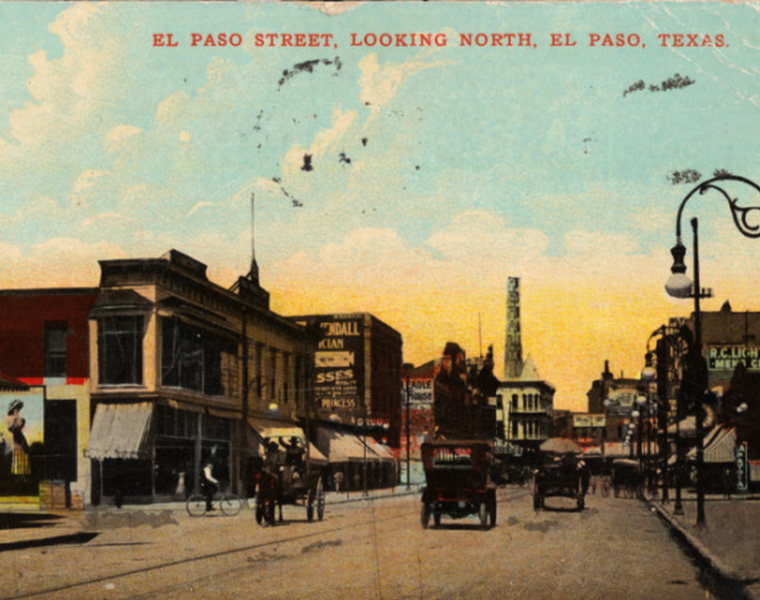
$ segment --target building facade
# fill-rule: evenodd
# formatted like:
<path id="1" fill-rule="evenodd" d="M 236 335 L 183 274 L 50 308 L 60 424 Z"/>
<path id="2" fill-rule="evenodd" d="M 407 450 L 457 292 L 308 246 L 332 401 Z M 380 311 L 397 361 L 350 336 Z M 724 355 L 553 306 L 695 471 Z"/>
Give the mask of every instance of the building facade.
<path id="1" fill-rule="evenodd" d="M 361 489 L 396 484 L 399 474 L 399 449 L 402 427 L 402 375 L 403 341 L 400 333 L 373 315 L 366 313 L 308 315 L 289 317 L 292 321 L 314 332 L 320 338 L 311 365 L 314 374 L 313 409 L 310 431 L 319 451 L 328 458 L 332 480 L 338 473 L 345 489 Z"/>
<path id="2" fill-rule="evenodd" d="M 98 288 L 70 288 L 62 289 L 0 290 L 0 363 L 3 384 L 0 388 L 0 401 L 5 417 L 1 432 L 0 497 L 19 496 L 39 496 L 41 489 L 48 490 L 53 483 L 64 495 L 56 500 L 56 507 L 81 505 L 90 488 L 90 462 L 82 454 L 87 445 L 90 419 L 88 315 L 98 296 Z"/>
<path id="3" fill-rule="evenodd" d="M 527 452 L 535 452 L 542 443 L 552 436 L 555 388 L 540 377 L 530 357 L 529 356 L 519 371 L 519 377 L 503 380 L 499 387 L 504 409 L 504 438 L 507 443 L 523 447 Z"/>
<path id="4" fill-rule="evenodd" d="M 251 460 L 260 450 L 260 433 L 271 426 L 271 417 L 293 424 L 307 414 L 313 391 L 311 360 L 317 339 L 306 328 L 269 310 L 269 294 L 259 285 L 257 269 L 239 279 L 229 291 L 208 280 L 204 264 L 173 249 L 158 259 L 101 260 L 99 295 L 89 315 L 92 429 L 86 455 L 93 460 L 92 499 L 95 504 L 103 497 L 181 498 L 197 486 L 202 462 L 213 460 L 218 477 L 240 494 L 250 491 L 252 474 Z"/>

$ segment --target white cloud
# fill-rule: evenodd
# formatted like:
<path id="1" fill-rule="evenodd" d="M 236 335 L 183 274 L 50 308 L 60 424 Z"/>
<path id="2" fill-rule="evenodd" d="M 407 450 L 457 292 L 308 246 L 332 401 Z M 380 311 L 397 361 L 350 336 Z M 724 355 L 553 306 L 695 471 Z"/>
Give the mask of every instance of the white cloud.
<path id="1" fill-rule="evenodd" d="M 291 148 L 286 154 L 283 161 L 283 170 L 286 175 L 291 175 L 301 169 L 305 154 L 309 154 L 315 158 L 319 158 L 329 151 L 336 148 L 359 119 L 358 113 L 354 111 L 343 112 L 337 108 L 333 113 L 333 122 L 331 128 L 322 131 L 316 135 L 310 148 L 306 150 L 297 145 Z"/>
<path id="2" fill-rule="evenodd" d="M 362 58 L 359 63 L 362 74 L 359 81 L 360 87 L 360 99 L 371 111 L 370 122 L 394 99 L 399 89 L 407 79 L 421 71 L 442 66 L 449 63 L 440 62 L 434 63 L 418 59 L 413 59 L 403 63 L 396 63 L 388 62 L 382 65 L 378 61 L 377 54 L 369 54 Z"/>
<path id="3" fill-rule="evenodd" d="M 110 130 L 106 136 L 106 147 L 109 152 L 112 152 L 116 150 L 120 147 L 121 143 L 129 139 L 142 133 L 142 129 L 138 127 L 130 125 L 119 125 Z"/>

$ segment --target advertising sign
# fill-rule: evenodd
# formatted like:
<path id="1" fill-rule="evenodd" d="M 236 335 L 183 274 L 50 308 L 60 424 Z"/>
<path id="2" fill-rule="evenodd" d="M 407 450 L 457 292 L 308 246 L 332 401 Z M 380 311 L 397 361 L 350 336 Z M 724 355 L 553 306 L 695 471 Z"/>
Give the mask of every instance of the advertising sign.
<path id="1" fill-rule="evenodd" d="M 364 391 L 363 375 L 364 371 L 364 338 L 361 317 L 349 315 L 321 317 L 317 322 L 323 334 L 318 350 L 315 355 L 315 400 L 318 413 L 323 417 L 338 416 L 342 422 L 356 422 L 357 417 L 361 416 L 361 401 Z"/>
<path id="2" fill-rule="evenodd" d="M 408 396 L 403 399 L 409 403 L 410 407 L 418 409 L 432 408 L 433 402 L 433 391 L 434 387 L 432 378 L 421 378 L 419 379 L 409 379 L 404 382 L 405 386 L 404 391 L 408 390 Z"/>
<path id="3" fill-rule="evenodd" d="M 740 362 L 744 364 L 748 371 L 760 371 L 760 346 L 754 345 L 723 345 L 719 346 L 711 345 L 707 349 L 707 358 L 708 368 L 713 371 L 733 371 Z"/>
<path id="4" fill-rule="evenodd" d="M 34 389 L 28 391 L 0 393 L 0 407 L 3 412 L 3 420 L 0 426 L 0 495 L 20 495 L 32 492 L 36 494 L 36 484 L 41 474 L 41 465 L 40 460 L 43 454 L 44 430 L 44 397 L 42 391 Z"/>
<path id="5" fill-rule="evenodd" d="M 596 428 L 600 427 L 602 428 L 606 426 L 605 415 L 581 415 L 573 415 L 573 424 L 575 428 Z"/>

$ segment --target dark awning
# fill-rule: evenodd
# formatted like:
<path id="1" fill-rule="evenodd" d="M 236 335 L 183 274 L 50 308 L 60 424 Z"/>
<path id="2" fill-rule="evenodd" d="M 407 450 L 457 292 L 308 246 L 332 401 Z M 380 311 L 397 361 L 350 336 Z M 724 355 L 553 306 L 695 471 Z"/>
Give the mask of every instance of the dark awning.
<path id="1" fill-rule="evenodd" d="M 118 313 L 149 310 L 152 306 L 152 302 L 143 296 L 133 290 L 125 289 L 123 290 L 114 290 L 102 292 L 98 297 L 91 310 L 90 317 L 94 317 L 107 316 L 111 314 Z"/>
<path id="2" fill-rule="evenodd" d="M 139 403 L 135 404 L 99 404 L 96 410 L 90 434 L 86 456 L 92 459 L 101 460 L 108 458 L 133 459 L 143 459 L 150 458 L 150 438 L 153 407 L 152 403 Z"/>

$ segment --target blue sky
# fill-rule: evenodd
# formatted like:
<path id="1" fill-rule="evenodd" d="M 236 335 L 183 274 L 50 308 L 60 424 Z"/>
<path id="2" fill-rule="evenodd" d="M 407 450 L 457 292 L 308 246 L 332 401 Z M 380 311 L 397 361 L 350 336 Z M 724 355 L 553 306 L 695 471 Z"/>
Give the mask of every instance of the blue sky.
<path id="1" fill-rule="evenodd" d="M 501 361 L 506 277 L 522 277 L 524 344 L 542 375 L 557 387 L 557 405 L 581 409 L 587 388 L 609 358 L 613 370 L 635 375 L 642 366 L 646 336 L 671 316 L 686 315 L 691 307 L 664 297 L 677 204 L 696 182 L 673 184 L 673 172 L 696 171 L 706 179 L 718 168 L 758 181 L 758 59 L 760 24 L 757 6 L 718 3 L 383 3 L 320 5 L 216 3 L 5 3 L 0 3 L 0 233 L 0 284 L 7 288 L 98 284 L 97 259 L 159 255 L 174 247 L 207 263 L 213 280 L 228 286 L 250 263 L 250 195 L 256 195 L 256 254 L 275 309 L 282 312 L 368 310 L 403 333 L 407 361 L 421 363 L 439 354 L 447 340 L 458 341 L 473 355 L 492 342 Z M 691 200 L 689 209 L 700 216 L 703 281 L 717 290 L 713 311 L 728 297 L 736 310 L 759 308 L 750 275 L 760 262 L 760 243 L 739 236 L 720 197 Z M 449 42 L 444 48 L 350 48 L 350 33 L 447 33 Z M 260 48 L 253 45 L 254 33 L 333 33 L 337 48 Z M 536 48 L 463 48 L 456 41 L 462 33 L 530 33 Z M 726 47 L 659 47 L 658 34 L 724 35 Z M 190 33 L 240 33 L 244 43 L 238 48 L 189 47 Z M 588 47 L 589 33 L 637 34 L 646 48 Z M 549 48 L 550 33 L 570 33 L 578 44 L 571 48 Z M 179 48 L 153 48 L 153 33 L 173 33 Z M 690 82 L 663 92 L 663 81 Z M 312 170 L 304 170 L 304 155 L 310 155 Z M 747 189 L 735 193 L 756 202 Z"/>

